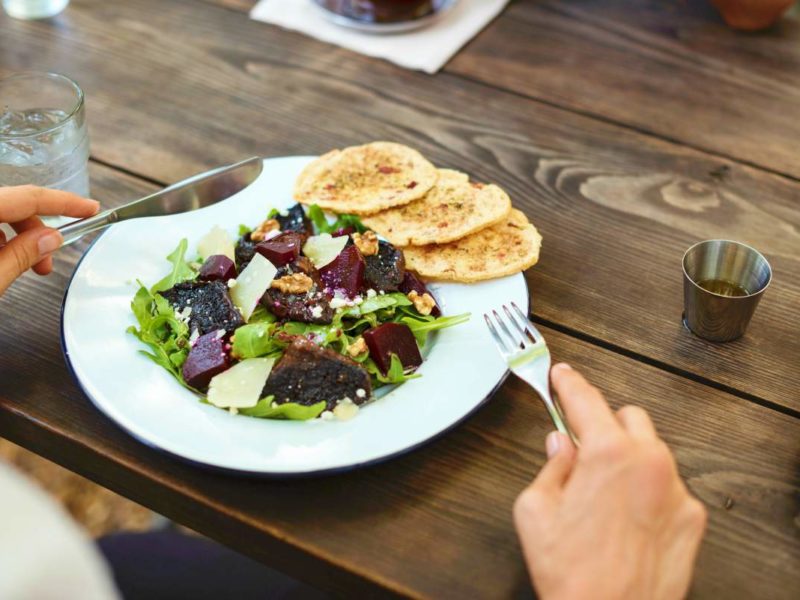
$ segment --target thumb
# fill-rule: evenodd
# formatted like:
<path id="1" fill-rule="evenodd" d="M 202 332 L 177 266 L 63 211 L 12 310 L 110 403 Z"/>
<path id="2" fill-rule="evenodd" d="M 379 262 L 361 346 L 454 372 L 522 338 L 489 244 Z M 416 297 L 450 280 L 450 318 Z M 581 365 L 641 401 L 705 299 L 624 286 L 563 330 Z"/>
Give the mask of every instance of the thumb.
<path id="1" fill-rule="evenodd" d="M 558 493 L 565 484 L 571 473 L 575 462 L 576 450 L 573 444 L 567 435 L 554 431 L 546 437 L 546 446 L 548 461 L 539 473 L 533 483 L 533 487 L 541 493 L 548 495 Z"/>
<path id="2" fill-rule="evenodd" d="M 60 247 L 63 241 L 61 234 L 53 229 L 40 227 L 21 232 L 9 242 L 0 248 L 0 294 L 4 293 L 13 282 L 26 271 Z"/>

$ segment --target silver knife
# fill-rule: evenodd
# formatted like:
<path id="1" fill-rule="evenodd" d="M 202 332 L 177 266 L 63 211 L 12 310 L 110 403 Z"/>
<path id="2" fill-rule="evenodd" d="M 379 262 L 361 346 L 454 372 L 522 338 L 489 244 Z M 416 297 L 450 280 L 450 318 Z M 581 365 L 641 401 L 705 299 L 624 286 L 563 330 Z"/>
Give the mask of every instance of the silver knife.
<path id="1" fill-rule="evenodd" d="M 134 218 L 169 215 L 191 211 L 206 207 L 228 198 L 249 186 L 262 173 L 263 161 L 258 157 L 252 157 L 246 160 L 199 174 L 169 186 L 160 191 L 117 208 L 101 212 L 94 216 L 73 222 L 58 228 L 64 239 L 63 246 L 69 245 L 87 234 L 106 227 L 114 223 Z"/>

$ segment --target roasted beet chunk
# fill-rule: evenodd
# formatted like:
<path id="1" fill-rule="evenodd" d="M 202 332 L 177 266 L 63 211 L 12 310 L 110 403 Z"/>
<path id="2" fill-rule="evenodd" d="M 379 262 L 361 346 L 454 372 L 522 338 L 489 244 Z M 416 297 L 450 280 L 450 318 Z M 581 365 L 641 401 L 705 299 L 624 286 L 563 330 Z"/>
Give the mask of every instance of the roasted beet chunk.
<path id="1" fill-rule="evenodd" d="M 299 256 L 303 246 L 308 236 L 302 233 L 291 231 L 287 231 L 257 244 L 255 250 L 266 258 L 276 267 L 281 267 L 295 261 Z"/>
<path id="2" fill-rule="evenodd" d="M 383 373 L 387 373 L 391 365 L 391 354 L 396 355 L 406 371 L 415 369 L 422 364 L 422 358 L 417 344 L 413 334 L 407 325 L 398 323 L 387 323 L 365 331 L 363 337 L 369 350 L 369 355 Z"/>
<path id="3" fill-rule="evenodd" d="M 218 374 L 228 369 L 231 363 L 230 358 L 224 347 L 226 338 L 217 331 L 213 331 L 198 338 L 192 347 L 182 368 L 183 378 L 189 386 L 202 390 L 207 388 L 211 379 Z"/>
<path id="4" fill-rule="evenodd" d="M 364 257 L 355 245 L 345 247 L 342 251 L 332 262 L 320 269 L 320 273 L 323 281 L 331 290 L 339 290 L 352 299 L 364 289 L 364 275 L 366 267 Z"/>
<path id="5" fill-rule="evenodd" d="M 275 279 L 296 273 L 302 273 L 308 275 L 314 283 L 308 292 L 299 294 L 287 293 L 275 288 L 271 288 L 267 290 L 261 300 L 262 305 L 280 319 L 320 324 L 331 324 L 333 317 L 333 310 L 330 305 L 329 298 L 323 291 L 324 286 L 319 273 L 308 258 L 301 256 L 294 262 L 279 269 Z"/>
<path id="6" fill-rule="evenodd" d="M 200 281 L 182 282 L 160 294 L 168 300 L 177 311 L 185 312 L 185 308 L 190 308 L 189 319 L 190 330 L 197 330 L 201 336 L 221 329 L 231 334 L 236 328 L 244 324 L 241 314 L 234 306 L 229 295 L 227 285 L 219 281 L 206 282 Z"/>
<path id="7" fill-rule="evenodd" d="M 313 231 L 310 221 L 305 214 L 302 205 L 296 204 L 287 211 L 286 217 L 280 214 L 275 217 L 280 226 L 280 230 L 284 232 L 291 231 L 299 232 L 311 235 Z"/>
<path id="8" fill-rule="evenodd" d="M 404 278 L 399 287 L 399 291 L 407 294 L 414 291 L 421 296 L 427 293 L 435 300 L 434 296 L 428 289 L 424 282 L 414 273 L 406 270 Z M 441 312 L 437 304 L 432 309 L 431 314 L 435 317 L 441 316 Z"/>
<path id="9" fill-rule="evenodd" d="M 390 292 L 398 290 L 405 274 L 405 260 L 402 251 L 388 242 L 380 240 L 377 254 L 365 257 L 366 266 L 365 273 L 366 285 L 378 291 Z"/>
<path id="10" fill-rule="evenodd" d="M 255 254 L 255 250 L 257 242 L 251 240 L 250 233 L 247 233 L 238 240 L 235 251 L 236 264 L 240 273 L 249 263 Z"/>
<path id="11" fill-rule="evenodd" d="M 199 278 L 206 281 L 210 281 L 217 280 L 225 282 L 231 279 L 235 279 L 237 274 L 234 262 L 226 256 L 222 255 L 215 255 L 209 257 L 203 264 L 199 272 Z"/>
<path id="12" fill-rule="evenodd" d="M 371 397 L 371 385 L 369 376 L 363 368 L 353 361 L 331 350 L 322 348 L 307 340 L 298 337 L 289 345 L 281 359 L 272 370 L 261 395 L 263 397 L 273 394 L 275 403 L 281 404 L 289 402 L 310 406 L 322 401 L 326 401 L 328 410 L 332 410 L 341 399 L 350 398 L 355 404 L 361 404 Z"/>

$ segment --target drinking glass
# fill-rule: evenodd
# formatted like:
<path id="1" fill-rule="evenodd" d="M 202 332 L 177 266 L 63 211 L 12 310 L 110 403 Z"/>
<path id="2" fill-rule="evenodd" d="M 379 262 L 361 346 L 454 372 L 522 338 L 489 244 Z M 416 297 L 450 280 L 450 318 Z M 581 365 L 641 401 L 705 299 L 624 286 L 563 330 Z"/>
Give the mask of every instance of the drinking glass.
<path id="1" fill-rule="evenodd" d="M 63 11 L 69 3 L 69 0 L 2 0 L 3 7 L 10 16 L 21 19 L 36 19 L 52 17 Z"/>
<path id="2" fill-rule="evenodd" d="M 75 82 L 65 76 L 51 73 L 22 73 L 0 80 L 0 186 L 8 186 L 28 184 L 68 191 L 89 197 L 88 159 L 89 155 L 89 141 L 85 117 L 83 92 Z"/>

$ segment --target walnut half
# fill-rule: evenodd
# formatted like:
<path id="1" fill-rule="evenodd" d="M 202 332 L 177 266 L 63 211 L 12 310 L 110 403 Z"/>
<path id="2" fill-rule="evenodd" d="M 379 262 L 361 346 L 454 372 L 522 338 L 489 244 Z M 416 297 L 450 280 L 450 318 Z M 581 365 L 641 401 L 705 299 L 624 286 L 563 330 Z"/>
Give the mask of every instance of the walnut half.
<path id="1" fill-rule="evenodd" d="M 354 243 L 363 256 L 371 256 L 377 254 L 379 249 L 378 238 L 374 231 L 368 230 L 362 234 L 356 233 L 351 234 Z"/>
<path id="2" fill-rule="evenodd" d="M 408 299 L 410 300 L 418 312 L 423 315 L 430 315 L 433 309 L 437 305 L 434 299 L 430 294 L 426 293 L 420 295 L 417 291 L 413 290 L 407 294 Z"/>
<path id="3" fill-rule="evenodd" d="M 251 232 L 250 237 L 251 240 L 257 242 L 263 241 L 269 232 L 280 229 L 280 223 L 275 219 L 267 219 L 259 225 L 256 229 Z"/>
<path id="4" fill-rule="evenodd" d="M 301 294 L 310 291 L 313 286 L 313 280 L 307 275 L 303 273 L 294 273 L 296 274 L 286 275 L 272 281 L 271 287 L 288 294 Z"/>

